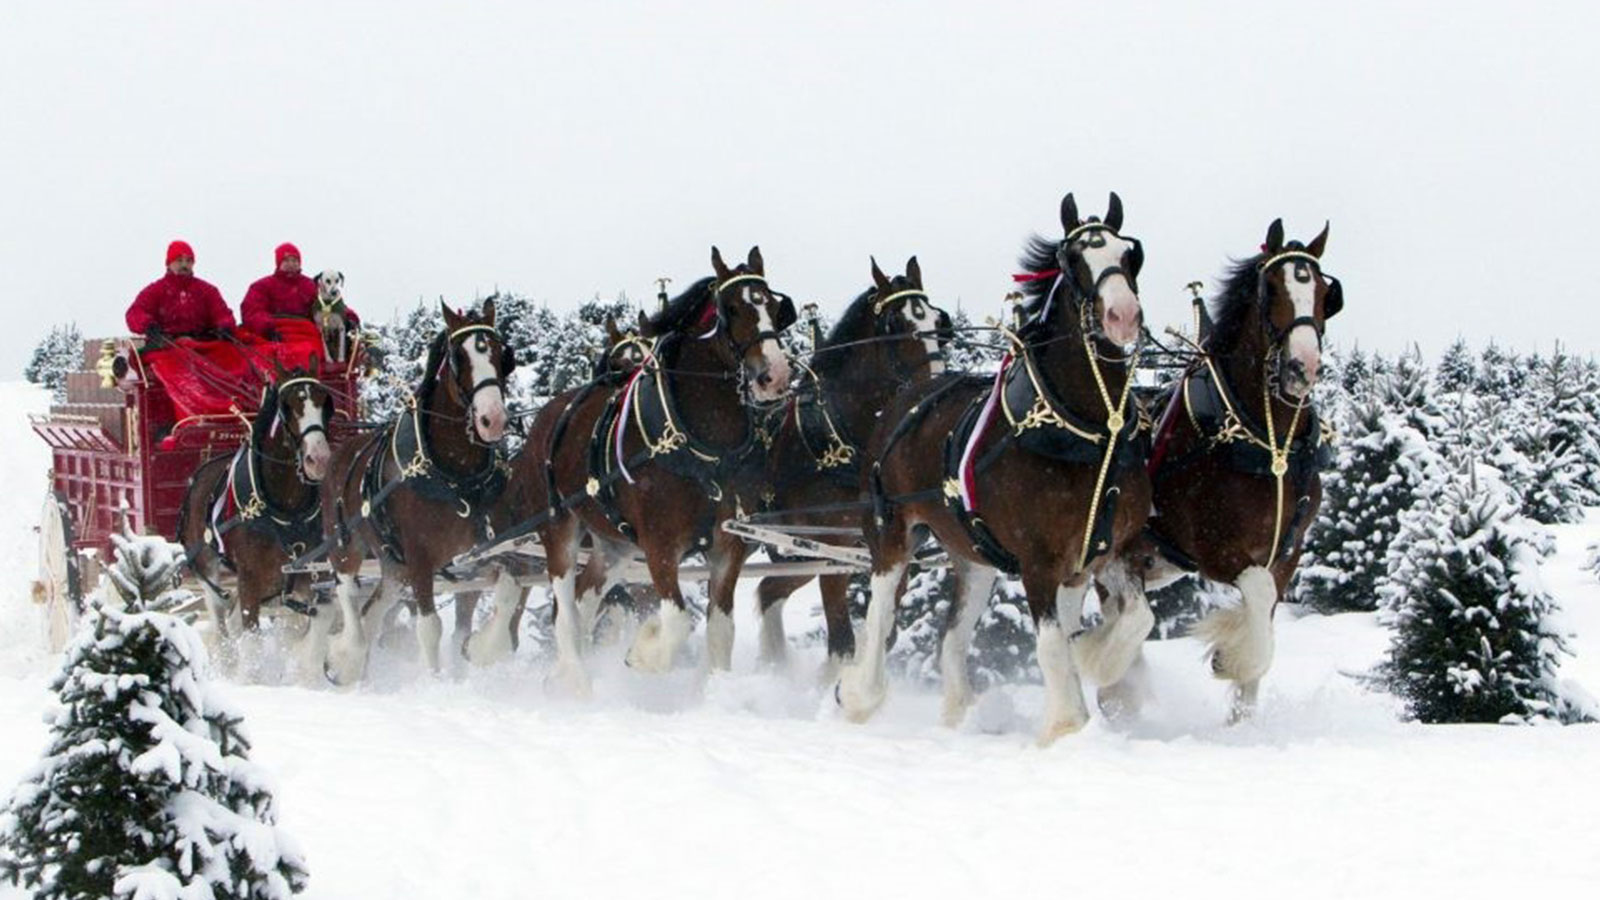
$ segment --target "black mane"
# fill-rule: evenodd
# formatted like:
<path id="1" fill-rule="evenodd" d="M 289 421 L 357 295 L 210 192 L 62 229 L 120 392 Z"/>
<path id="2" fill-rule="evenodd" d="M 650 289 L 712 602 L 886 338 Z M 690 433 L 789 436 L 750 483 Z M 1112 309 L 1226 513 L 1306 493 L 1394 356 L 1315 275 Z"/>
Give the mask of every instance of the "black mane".
<path id="1" fill-rule="evenodd" d="M 819 345 L 818 349 L 837 345 L 871 335 L 874 316 L 872 309 L 879 295 L 878 288 L 874 287 L 865 290 L 854 298 L 826 336 Z"/>
<path id="2" fill-rule="evenodd" d="M 1047 239 L 1039 235 L 1033 235 L 1027 241 L 1018 262 L 1024 272 L 1032 274 L 1050 272 L 1059 268 L 1057 257 L 1063 241 Z M 1020 291 L 1024 295 L 1023 308 L 1026 318 L 1031 319 L 1043 306 L 1057 280 L 1054 273 L 1048 276 L 1020 283 Z"/>
<path id="3" fill-rule="evenodd" d="M 1223 280 L 1221 293 L 1208 304 L 1208 311 L 1213 323 L 1207 349 L 1216 353 L 1228 353 L 1237 346 L 1247 327 L 1259 314 L 1257 310 L 1259 274 L 1258 267 L 1265 257 L 1262 253 L 1243 260 L 1234 260 Z"/>
<path id="4" fill-rule="evenodd" d="M 680 294 L 668 302 L 664 308 L 648 319 L 648 335 L 657 337 L 670 333 L 683 331 L 697 325 L 705 305 L 711 299 L 712 287 L 716 280 L 714 276 L 707 276 L 695 282 Z"/>
<path id="5" fill-rule="evenodd" d="M 863 291 L 851 301 L 825 337 L 821 339 L 813 350 L 812 367 L 824 375 L 837 373 L 849 359 L 850 350 L 821 353 L 824 349 L 844 346 L 854 341 L 869 337 L 875 332 L 873 307 L 879 295 L 877 287 L 871 287 Z"/>

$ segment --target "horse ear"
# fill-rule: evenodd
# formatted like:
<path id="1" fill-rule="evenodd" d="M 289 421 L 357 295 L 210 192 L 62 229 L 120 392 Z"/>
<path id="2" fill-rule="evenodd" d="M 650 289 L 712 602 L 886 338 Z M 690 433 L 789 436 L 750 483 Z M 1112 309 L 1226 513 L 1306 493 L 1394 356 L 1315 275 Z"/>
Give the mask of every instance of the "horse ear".
<path id="1" fill-rule="evenodd" d="M 764 276 L 764 264 L 761 252 L 758 246 L 753 246 L 750 251 L 747 258 L 747 266 L 756 274 Z"/>
<path id="2" fill-rule="evenodd" d="M 1069 192 L 1062 200 L 1060 210 L 1061 221 L 1064 231 L 1069 232 L 1081 223 L 1073 194 Z"/>
<path id="3" fill-rule="evenodd" d="M 917 257 L 913 255 L 908 261 L 906 265 L 906 276 L 911 283 L 919 290 L 923 289 L 922 275 Z"/>
<path id="4" fill-rule="evenodd" d="M 725 263 L 718 247 L 713 246 L 712 251 L 712 262 L 715 273 L 719 281 L 724 280 L 728 277 L 730 271 L 728 267 Z"/>
<path id="5" fill-rule="evenodd" d="M 460 326 L 461 320 L 460 316 L 441 298 L 440 305 L 443 320 L 447 329 L 453 331 Z"/>
<path id="6" fill-rule="evenodd" d="M 287 374 L 283 367 L 280 359 L 274 356 L 272 361 L 274 372 L 274 382 L 281 382 Z"/>
<path id="7" fill-rule="evenodd" d="M 486 324 L 491 325 L 495 325 L 495 301 L 492 296 L 483 302 L 481 314 Z"/>
<path id="8" fill-rule="evenodd" d="M 322 355 L 315 353 L 311 355 L 311 371 L 314 378 L 321 379 L 322 373 Z"/>
<path id="9" fill-rule="evenodd" d="M 649 318 L 643 310 L 637 312 L 637 329 L 639 334 L 643 337 L 652 337 L 653 333 L 650 328 Z"/>
<path id="10" fill-rule="evenodd" d="M 614 316 L 609 314 L 605 318 L 604 325 L 608 340 L 612 345 L 618 342 L 623 338 Z"/>
<path id="11" fill-rule="evenodd" d="M 1324 227 L 1321 231 L 1307 246 L 1307 252 L 1320 259 L 1325 249 L 1326 242 L 1329 234 L 1330 223 L 1326 221 Z"/>
<path id="12" fill-rule="evenodd" d="M 1104 222 L 1113 232 L 1119 232 L 1123 222 L 1123 213 L 1122 202 L 1116 192 L 1112 191 L 1110 194 L 1108 210 Z"/>
<path id="13" fill-rule="evenodd" d="M 1269 227 L 1264 244 L 1266 252 L 1270 254 L 1276 254 L 1282 251 L 1284 236 L 1284 228 L 1281 217 L 1273 221 Z"/>
<path id="14" fill-rule="evenodd" d="M 888 292 L 890 285 L 890 281 L 876 262 L 875 256 L 869 258 L 871 262 L 871 269 L 873 281 L 877 289 L 881 292 Z"/>

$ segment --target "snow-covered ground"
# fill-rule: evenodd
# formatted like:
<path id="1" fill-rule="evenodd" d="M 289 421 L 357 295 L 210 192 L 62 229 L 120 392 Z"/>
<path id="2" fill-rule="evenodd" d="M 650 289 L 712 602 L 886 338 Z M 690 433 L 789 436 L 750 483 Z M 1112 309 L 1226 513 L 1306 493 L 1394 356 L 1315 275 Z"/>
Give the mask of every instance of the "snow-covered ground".
<path id="1" fill-rule="evenodd" d="M 862 728 L 840 721 L 813 677 L 819 650 L 799 650 L 789 672 L 757 670 L 750 598 L 741 597 L 735 674 L 708 679 L 691 669 L 653 679 L 624 669 L 615 650 L 597 654 L 595 699 L 584 704 L 547 698 L 541 684 L 547 660 L 523 657 L 497 670 L 423 677 L 405 646 L 378 653 L 372 685 L 353 692 L 244 684 L 232 688 L 255 739 L 254 758 L 278 776 L 282 822 L 308 850 L 312 898 L 725 897 L 1161 896 L 1402 897 L 1579 896 L 1600 884 L 1598 834 L 1600 728 L 1428 727 L 1398 723 L 1392 702 L 1350 679 L 1380 657 L 1387 637 L 1371 616 L 1278 617 L 1278 651 L 1257 721 L 1224 728 L 1224 687 L 1207 676 L 1198 644 L 1183 639 L 1149 645 L 1157 702 L 1139 725 L 1117 731 L 1100 722 L 1044 751 L 1031 742 L 1041 695 L 1030 687 L 1004 688 L 986 697 L 959 732 L 939 727 L 936 696 L 901 683 L 876 721 Z M 28 590 L 48 453 L 26 429 L 25 413 L 45 405 L 34 388 L 0 383 L 0 613 L 0 790 L 7 791 L 42 750 L 50 671 Z M 1563 674 L 1600 695 L 1600 580 L 1581 568 L 1585 544 L 1600 539 L 1600 509 L 1583 525 L 1558 529 L 1560 548 L 1544 574 L 1561 603 L 1575 654 Z M 798 631 L 816 595 L 801 594 L 789 611 Z"/>

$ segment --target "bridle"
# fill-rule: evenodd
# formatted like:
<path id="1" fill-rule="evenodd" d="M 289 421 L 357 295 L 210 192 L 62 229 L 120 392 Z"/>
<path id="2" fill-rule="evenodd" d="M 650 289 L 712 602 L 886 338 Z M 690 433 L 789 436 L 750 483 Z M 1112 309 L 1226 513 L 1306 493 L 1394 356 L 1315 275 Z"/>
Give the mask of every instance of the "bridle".
<path id="1" fill-rule="evenodd" d="M 697 336 L 698 340 L 707 340 L 719 334 L 724 334 L 723 344 L 731 351 L 732 368 L 737 374 L 740 394 L 746 405 L 758 408 L 770 408 L 784 402 L 783 398 L 765 402 L 755 400 L 749 374 L 742 358 L 750 349 L 767 340 L 773 340 L 783 347 L 783 335 L 798 319 L 796 307 L 792 298 L 788 295 L 772 290 L 764 275 L 749 272 L 732 275 L 715 283 L 711 289 L 715 313 L 715 321 L 709 330 Z M 773 317 L 773 329 L 759 331 L 746 341 L 735 341 L 730 328 L 725 327 L 729 318 L 723 293 L 728 288 L 744 282 L 759 283 L 771 299 L 778 302 Z"/>
<path id="2" fill-rule="evenodd" d="M 1290 335 L 1301 326 L 1309 326 L 1317 336 L 1319 353 L 1322 348 L 1326 321 L 1342 309 L 1342 286 L 1337 278 L 1322 273 L 1320 259 L 1296 245 L 1271 256 L 1258 265 L 1257 301 L 1262 332 L 1267 342 L 1266 361 L 1268 372 L 1269 389 L 1289 406 L 1303 406 L 1310 401 L 1310 393 L 1298 398 L 1292 398 L 1284 394 L 1282 372 L 1286 345 Z M 1319 319 L 1313 314 L 1294 317 L 1283 329 L 1276 328 L 1271 319 L 1271 292 L 1268 280 L 1271 271 L 1279 265 L 1288 262 L 1308 265 L 1314 273 L 1322 275 L 1327 287 L 1324 297 L 1324 315 Z"/>
<path id="3" fill-rule="evenodd" d="M 716 325 L 711 331 L 700 337 L 707 338 L 721 330 L 728 317 L 722 295 L 727 288 L 743 282 L 759 282 L 771 298 L 778 302 L 773 318 L 773 330 L 758 331 L 750 340 L 742 342 L 733 341 L 730 333 L 727 340 L 735 356 L 741 358 L 751 348 L 766 340 L 781 341 L 784 332 L 798 320 L 797 312 L 793 299 L 787 295 L 772 290 L 765 277 L 755 273 L 744 273 L 731 276 L 717 283 L 713 289 L 717 320 Z"/>
<path id="4" fill-rule="evenodd" d="M 1057 269 L 1015 277 L 1019 280 L 1037 280 L 1055 275 L 1055 279 L 1045 294 L 1040 311 L 1031 317 L 1033 323 L 1041 324 L 1048 321 L 1056 295 L 1065 281 L 1080 321 L 1080 327 L 1088 338 L 1105 338 L 1102 322 L 1094 321 L 1093 306 L 1101 288 L 1111 277 L 1120 274 L 1126 279 L 1132 292 L 1138 294 L 1137 279 L 1144 257 L 1141 243 L 1137 238 L 1124 237 L 1108 224 L 1092 219 L 1071 229 L 1058 247 L 1056 253 Z M 1105 237 L 1096 232 L 1104 232 L 1133 245 L 1127 253 L 1130 259 L 1128 266 L 1118 264 L 1104 268 L 1086 289 L 1073 273 L 1071 262 L 1072 242 L 1081 234 L 1090 233 L 1090 247 L 1104 247 Z M 1106 359 L 1114 363 L 1120 360 Z"/>
<path id="5" fill-rule="evenodd" d="M 915 288 L 908 288 L 888 294 L 875 300 L 872 307 L 876 335 L 885 340 L 921 339 L 925 332 L 915 328 L 908 331 L 900 331 L 893 328 L 890 321 L 885 315 L 896 301 L 900 301 L 900 316 L 908 324 L 916 324 L 905 312 L 906 305 L 914 298 L 921 298 L 927 307 L 936 313 L 933 332 L 936 338 L 938 350 L 924 352 L 925 362 L 929 363 L 947 361 L 945 349 L 953 337 L 953 322 L 948 313 L 933 304 L 931 298 L 925 291 Z M 902 374 L 899 359 L 894 359 L 894 364 L 898 374 Z"/>
<path id="6" fill-rule="evenodd" d="M 511 352 L 504 344 L 497 327 L 487 324 L 477 323 L 460 327 L 448 333 L 445 339 L 446 349 L 446 364 L 453 379 L 458 379 L 460 370 L 456 360 L 455 350 L 462 345 L 457 343 L 458 339 L 474 333 L 486 333 L 492 336 L 493 341 L 501 347 L 502 355 Z M 473 443 L 482 444 L 477 438 L 472 413 L 477 394 L 489 388 L 499 389 L 505 396 L 505 387 L 502 373 L 504 365 L 493 374 L 473 384 L 464 399 L 466 425 L 469 438 Z"/>
<path id="7" fill-rule="evenodd" d="M 312 434 L 321 433 L 325 440 L 329 439 L 326 422 L 305 426 L 292 433 L 295 441 L 296 453 L 295 459 L 297 476 L 303 484 L 313 485 L 320 482 L 307 476 L 304 465 L 305 443 Z M 273 413 L 274 418 L 269 430 L 269 436 L 276 432 L 278 423 L 285 420 L 286 396 L 289 388 L 302 384 L 324 388 L 319 379 L 307 376 L 297 376 L 268 389 L 274 391 L 276 397 Z M 331 420 L 332 406 L 332 397 L 325 398 L 321 405 L 324 411 L 324 420 Z M 264 458 L 271 459 L 260 447 L 252 447 L 253 452 Z"/>

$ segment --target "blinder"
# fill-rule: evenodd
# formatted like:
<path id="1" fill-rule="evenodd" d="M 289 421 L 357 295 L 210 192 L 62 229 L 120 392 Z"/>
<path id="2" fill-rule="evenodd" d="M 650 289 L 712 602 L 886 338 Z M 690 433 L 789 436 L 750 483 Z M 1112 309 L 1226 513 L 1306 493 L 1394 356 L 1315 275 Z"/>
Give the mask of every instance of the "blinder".
<path id="1" fill-rule="evenodd" d="M 1324 320 L 1331 318 L 1343 309 L 1342 285 L 1341 281 L 1335 277 L 1324 275 L 1324 278 L 1328 285 L 1324 298 Z"/>
<path id="2" fill-rule="evenodd" d="M 789 295 L 772 292 L 772 296 L 778 303 L 774 319 L 775 329 L 779 332 L 784 332 L 798 321 L 797 309 L 793 300 Z"/>
<path id="3" fill-rule="evenodd" d="M 501 348 L 500 371 L 501 380 L 507 379 L 517 368 L 516 354 L 514 348 L 508 343 L 502 342 Z"/>
<path id="4" fill-rule="evenodd" d="M 954 338 L 954 331 L 953 318 L 945 311 L 939 308 L 936 320 L 935 331 L 937 340 L 941 349 L 947 346 Z"/>

